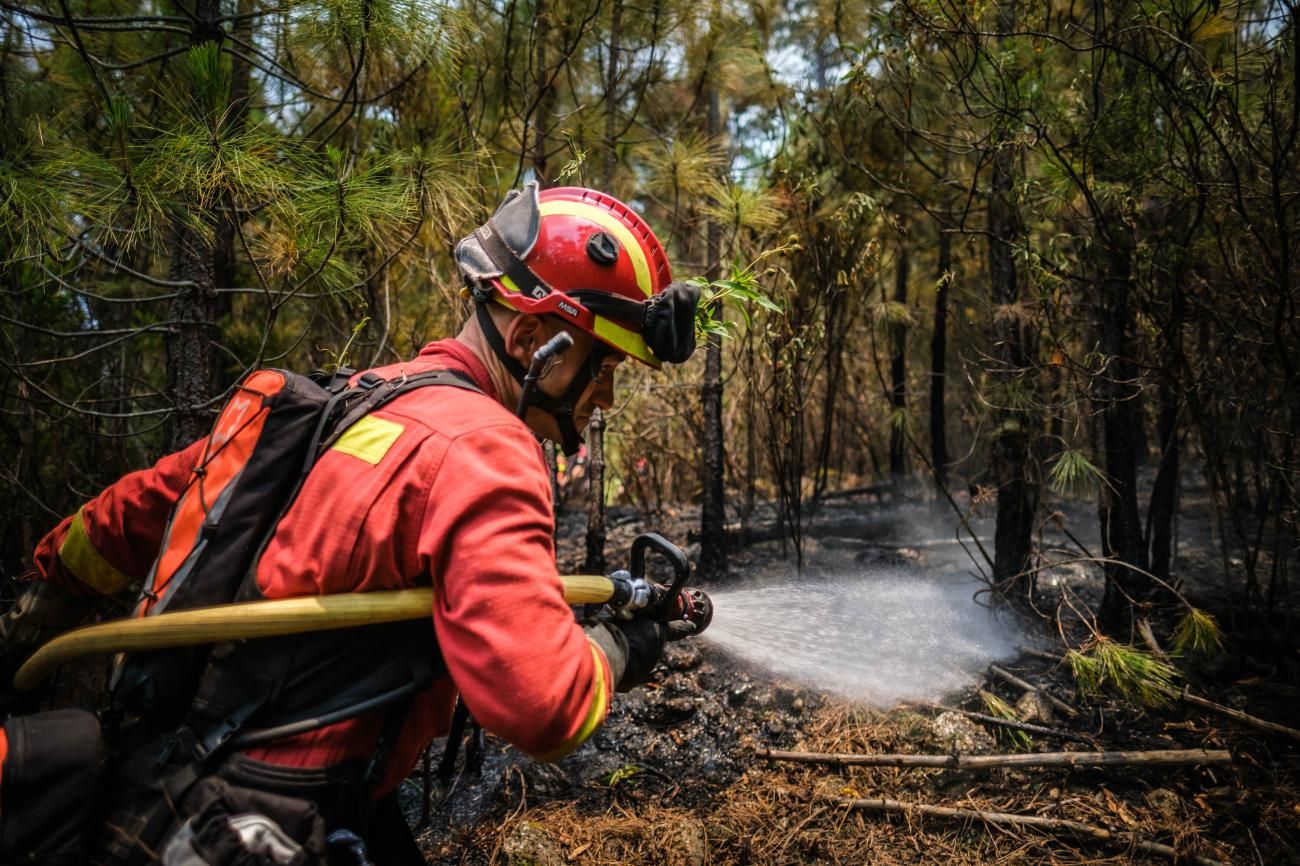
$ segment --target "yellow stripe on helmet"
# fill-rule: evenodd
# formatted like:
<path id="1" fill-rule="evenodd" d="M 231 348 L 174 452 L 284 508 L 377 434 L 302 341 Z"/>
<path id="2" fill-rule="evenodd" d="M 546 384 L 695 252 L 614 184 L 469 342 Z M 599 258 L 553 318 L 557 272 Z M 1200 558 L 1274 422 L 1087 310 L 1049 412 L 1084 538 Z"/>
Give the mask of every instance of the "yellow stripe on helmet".
<path id="1" fill-rule="evenodd" d="M 596 337 L 613 346 L 620 351 L 639 360 L 656 369 L 661 369 L 662 363 L 653 354 L 640 333 L 626 328 L 603 316 L 593 315 L 594 325 L 593 332 Z"/>
<path id="2" fill-rule="evenodd" d="M 563 200 L 554 200 L 540 203 L 540 214 L 543 218 L 550 215 L 566 215 L 590 220 L 611 233 L 627 251 L 633 265 L 638 287 L 647 298 L 653 294 L 653 288 L 650 267 L 640 243 L 630 230 L 612 213 L 596 206 L 582 202 Z"/>

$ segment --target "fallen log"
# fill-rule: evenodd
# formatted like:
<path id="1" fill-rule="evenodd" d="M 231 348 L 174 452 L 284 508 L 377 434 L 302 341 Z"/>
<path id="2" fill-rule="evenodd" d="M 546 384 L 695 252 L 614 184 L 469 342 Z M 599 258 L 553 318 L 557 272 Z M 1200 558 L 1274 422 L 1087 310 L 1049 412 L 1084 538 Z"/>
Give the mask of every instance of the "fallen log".
<path id="1" fill-rule="evenodd" d="M 1194 694 L 1185 686 L 1184 689 L 1166 688 L 1162 691 L 1172 699 L 1181 701 L 1233 719 L 1249 726 L 1300 740 L 1300 730 L 1263 719 Z M 1042 650 L 1021 646 L 1019 650 L 1025 654 L 1060 663 L 1065 662 L 1065 657 Z"/>
<path id="2" fill-rule="evenodd" d="M 1185 854 L 1170 846 L 1136 838 L 1130 834 L 1113 832 L 1104 828 L 1066 819 L 1058 819 L 1008 813 L 946 807 L 928 804 L 903 802 L 884 798 L 837 798 L 834 802 L 850 809 L 925 815 L 994 824 L 1031 827 L 1048 831 L 1063 831 L 1094 840 L 1116 842 L 1129 845 L 1136 850 L 1166 857 L 1175 861 L 1196 863 L 1200 866 L 1226 866 L 1222 862 L 1211 858 Z"/>
<path id="3" fill-rule="evenodd" d="M 1033 685 L 996 665 L 989 665 L 989 671 L 1009 683 L 1028 692 L 1037 692 L 1050 702 L 1054 708 L 1072 718 L 1079 716 L 1078 710 L 1051 694 L 1046 690 Z"/>
<path id="4" fill-rule="evenodd" d="M 951 546 L 960 544 L 964 541 L 958 538 L 946 539 L 933 539 L 913 542 L 895 541 L 880 541 L 849 537 L 833 536 L 827 536 L 822 539 L 822 546 L 829 548 L 838 548 L 842 549 L 859 548 L 875 549 L 891 551 L 906 550 L 917 550 Z M 982 538 L 981 541 L 991 541 L 991 538 Z"/>
<path id="5" fill-rule="evenodd" d="M 755 750 L 756 756 L 770 760 L 836 766 L 893 767 L 921 767 L 947 769 L 990 769 L 1004 767 L 1028 768 L 1037 767 L 1112 766 L 1167 766 L 1197 764 L 1227 764 L 1233 762 L 1230 751 L 1201 749 L 1103 752 L 1095 751 L 987 755 L 937 754 L 840 754 L 760 749 Z"/>

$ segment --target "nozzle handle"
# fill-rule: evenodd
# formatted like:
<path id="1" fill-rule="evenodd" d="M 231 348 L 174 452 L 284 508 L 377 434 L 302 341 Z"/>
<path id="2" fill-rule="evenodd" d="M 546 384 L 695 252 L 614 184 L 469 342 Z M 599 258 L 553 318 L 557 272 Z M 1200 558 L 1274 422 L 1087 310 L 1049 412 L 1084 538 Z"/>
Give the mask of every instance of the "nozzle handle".
<path id="1" fill-rule="evenodd" d="M 653 549 L 667 559 L 674 571 L 674 579 L 668 591 L 658 607 L 662 608 L 681 591 L 689 577 L 690 569 L 689 561 L 684 552 L 658 533 L 650 532 L 639 536 L 634 540 L 631 550 L 630 570 L 633 578 L 643 578 L 645 574 L 645 558 L 647 550 Z M 662 614 L 662 609 L 656 612 Z"/>

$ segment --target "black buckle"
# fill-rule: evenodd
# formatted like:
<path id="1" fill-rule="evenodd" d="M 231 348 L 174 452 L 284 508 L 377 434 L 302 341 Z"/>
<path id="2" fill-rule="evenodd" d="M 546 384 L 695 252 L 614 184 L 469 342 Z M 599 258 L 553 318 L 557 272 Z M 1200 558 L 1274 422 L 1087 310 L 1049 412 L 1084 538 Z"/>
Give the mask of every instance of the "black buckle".
<path id="1" fill-rule="evenodd" d="M 242 728 L 243 721 L 228 716 L 219 726 L 195 745 L 194 752 L 196 759 L 202 762 L 223 746 Z"/>

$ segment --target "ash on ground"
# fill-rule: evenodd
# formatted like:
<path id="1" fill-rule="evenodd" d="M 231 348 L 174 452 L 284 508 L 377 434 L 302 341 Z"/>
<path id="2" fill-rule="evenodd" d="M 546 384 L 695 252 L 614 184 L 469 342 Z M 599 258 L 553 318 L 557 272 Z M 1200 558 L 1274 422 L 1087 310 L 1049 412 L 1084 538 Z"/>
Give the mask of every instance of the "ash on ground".
<path id="1" fill-rule="evenodd" d="M 649 683 L 614 699 L 606 723 L 577 752 L 554 764 L 538 764 L 495 738 L 488 736 L 482 769 L 477 773 L 460 773 L 447 797 L 421 830 L 421 838 L 434 863 L 460 863 L 465 850 L 460 838 L 466 829 L 485 821 L 499 821 L 523 802 L 531 807 L 560 799 L 598 808 L 616 803 L 635 809 L 639 804 L 699 805 L 740 777 L 752 762 L 754 747 L 787 748 L 800 738 L 806 719 L 826 701 L 820 694 L 749 671 L 715 648 L 689 641 L 670 644 Z M 424 780 L 419 773 L 408 780 L 402 792 L 408 819 L 418 826 L 423 816 Z M 431 754 L 440 758 L 445 741 L 436 741 Z M 433 790 L 435 800 L 445 792 Z"/>

